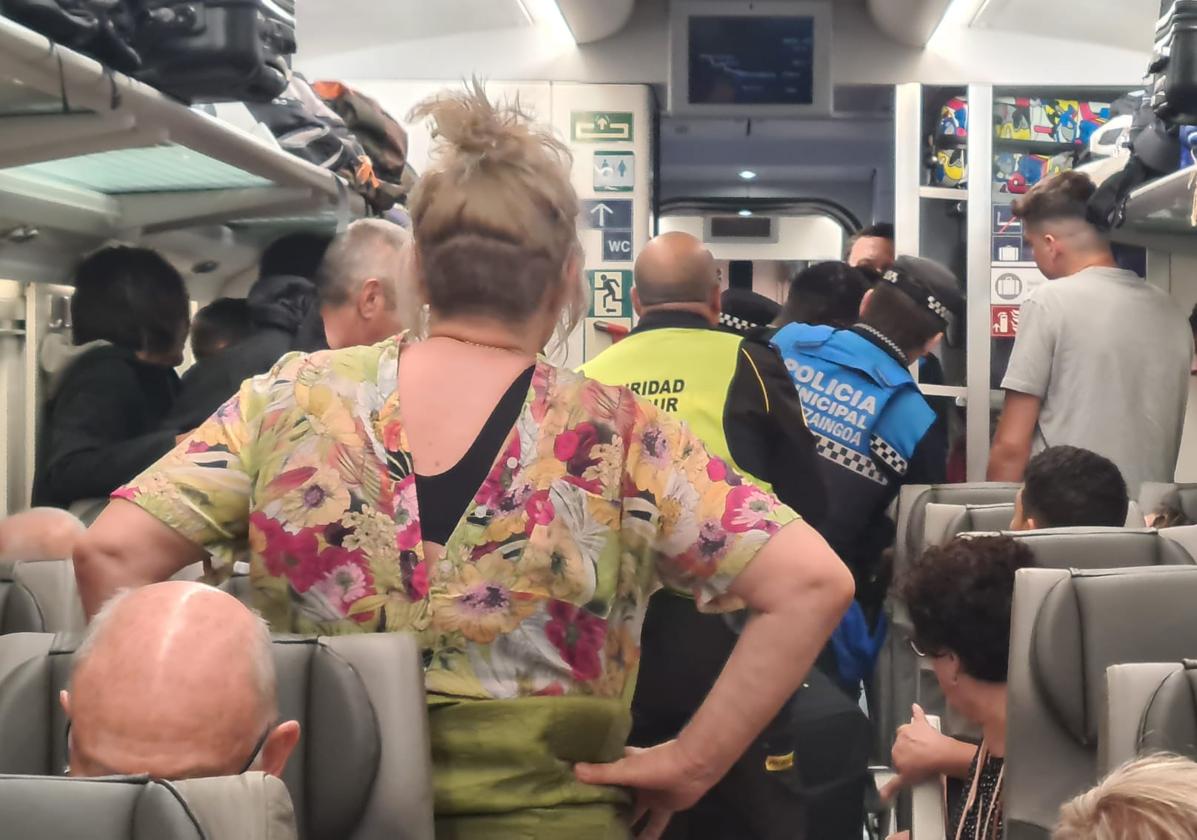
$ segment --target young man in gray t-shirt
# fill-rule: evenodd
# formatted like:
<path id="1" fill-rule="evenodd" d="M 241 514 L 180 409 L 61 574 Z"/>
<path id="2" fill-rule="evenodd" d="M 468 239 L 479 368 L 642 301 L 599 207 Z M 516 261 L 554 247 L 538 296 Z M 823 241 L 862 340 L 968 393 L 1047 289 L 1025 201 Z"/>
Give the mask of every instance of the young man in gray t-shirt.
<path id="1" fill-rule="evenodd" d="M 1169 296 L 1131 272 L 1118 268 L 1106 237 L 1087 220 L 1086 207 L 1095 187 L 1086 175 L 1069 171 L 1042 182 L 1013 204 L 1040 271 L 1052 282 L 1040 286 L 1022 307 L 1017 338 L 1002 386 L 1007 396 L 990 455 L 988 478 L 993 481 L 1020 481 L 1029 457 L 1049 446 L 1064 444 L 1090 449 L 1112 460 L 1122 472 L 1133 498 L 1144 481 L 1173 481 L 1186 407 L 1194 338 L 1185 317 Z"/>

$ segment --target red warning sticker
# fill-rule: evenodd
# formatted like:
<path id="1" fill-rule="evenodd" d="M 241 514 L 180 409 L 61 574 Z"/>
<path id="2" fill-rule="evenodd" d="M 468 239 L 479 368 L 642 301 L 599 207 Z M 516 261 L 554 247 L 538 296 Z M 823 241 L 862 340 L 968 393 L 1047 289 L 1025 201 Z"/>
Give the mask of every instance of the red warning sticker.
<path id="1" fill-rule="evenodd" d="M 1016 305 L 991 305 L 991 337 L 1003 339 L 1015 338 L 1017 333 L 1020 307 Z"/>

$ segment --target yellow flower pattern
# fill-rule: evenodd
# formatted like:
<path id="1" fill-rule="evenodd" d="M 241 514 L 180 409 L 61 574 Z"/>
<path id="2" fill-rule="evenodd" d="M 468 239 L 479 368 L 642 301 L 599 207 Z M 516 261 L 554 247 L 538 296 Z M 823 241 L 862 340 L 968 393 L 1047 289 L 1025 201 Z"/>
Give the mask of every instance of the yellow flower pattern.
<path id="1" fill-rule="evenodd" d="M 256 603 L 277 632 L 328 633 L 414 631 L 425 647 L 429 691 L 478 698 L 547 694 L 583 694 L 622 697 L 638 664 L 640 627 L 648 596 L 662 584 L 693 595 L 701 608 L 731 608 L 728 587 L 770 535 L 796 515 L 709 455 L 684 425 L 631 394 L 538 361 L 531 391 L 489 474 L 434 563 L 426 563 L 410 452 L 400 422 L 395 387 L 402 337 L 372 346 L 283 358 L 269 374 L 247 381 L 236 396 L 179 446 L 114 496 L 130 500 L 212 553 L 214 565 L 248 548 Z"/>

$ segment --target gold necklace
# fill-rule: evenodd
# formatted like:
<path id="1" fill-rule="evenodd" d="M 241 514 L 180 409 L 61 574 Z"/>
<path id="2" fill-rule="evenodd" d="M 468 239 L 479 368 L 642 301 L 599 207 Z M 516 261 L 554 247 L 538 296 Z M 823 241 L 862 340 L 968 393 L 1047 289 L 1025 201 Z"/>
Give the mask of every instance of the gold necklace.
<path id="1" fill-rule="evenodd" d="M 444 339 L 488 350 L 497 350 L 510 353 L 524 355 L 523 351 L 514 348 L 476 342 L 451 336 L 443 335 L 434 335 L 428 337 Z"/>

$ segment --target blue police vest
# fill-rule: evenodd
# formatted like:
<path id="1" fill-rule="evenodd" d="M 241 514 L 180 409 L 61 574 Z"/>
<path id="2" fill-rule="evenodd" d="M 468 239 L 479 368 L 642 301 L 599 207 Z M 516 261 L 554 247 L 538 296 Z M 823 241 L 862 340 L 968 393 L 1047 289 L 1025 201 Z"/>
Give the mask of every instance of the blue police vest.
<path id="1" fill-rule="evenodd" d="M 776 332 L 772 342 L 781 354 L 799 392 L 809 428 L 816 434 L 825 486 L 828 493 L 828 514 L 820 530 L 857 576 L 859 596 L 862 581 L 870 578 L 880 550 L 892 539 L 892 525 L 883 514 L 906 473 L 913 453 L 937 418 L 906 368 L 876 344 L 850 330 L 793 323 Z M 883 614 L 871 629 L 859 603 L 854 603 L 830 640 L 841 682 L 850 689 L 871 675 L 887 630 Z"/>
<path id="2" fill-rule="evenodd" d="M 778 331 L 772 341 L 783 357 L 801 397 L 808 425 L 819 438 L 820 454 L 834 464 L 879 485 L 889 485 L 904 475 L 915 449 L 937 418 L 923 397 L 908 370 L 884 350 L 853 331 L 793 323 Z"/>

